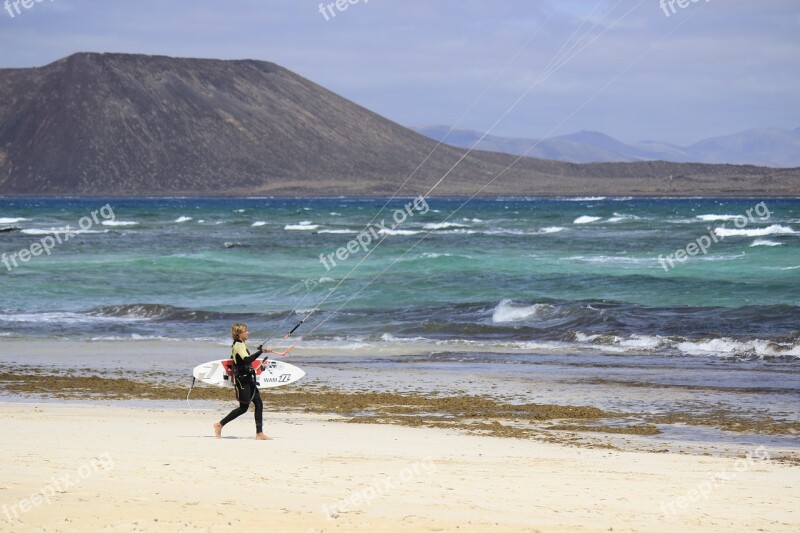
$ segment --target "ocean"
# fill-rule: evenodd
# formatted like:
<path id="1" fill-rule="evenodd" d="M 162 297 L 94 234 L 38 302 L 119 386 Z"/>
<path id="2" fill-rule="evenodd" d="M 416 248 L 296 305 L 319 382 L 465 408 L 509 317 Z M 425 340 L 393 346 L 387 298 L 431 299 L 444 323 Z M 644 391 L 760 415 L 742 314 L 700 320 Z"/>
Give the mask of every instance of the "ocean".
<path id="1" fill-rule="evenodd" d="M 432 391 L 463 390 L 510 395 L 521 400 L 587 402 L 617 409 L 668 409 L 685 404 L 684 392 L 693 400 L 798 419 L 800 392 L 800 199 L 649 199 L 588 197 L 576 199 L 502 198 L 497 199 L 397 198 L 380 212 L 387 199 L 288 199 L 266 198 L 204 199 L 0 199 L 0 343 L 0 349 L 15 341 L 211 343 L 220 351 L 178 363 L 187 367 L 226 353 L 231 323 L 248 322 L 253 343 L 265 340 L 284 347 L 281 337 L 299 322 L 297 360 L 315 368 L 308 376 L 338 384 L 357 380 L 383 388 L 389 382 Z M 23 262 L 19 251 L 35 252 L 49 235 L 56 244 Z M 161 364 L 144 353 L 128 363 L 145 368 Z M 6 353 L 4 362 L 23 355 Z"/>

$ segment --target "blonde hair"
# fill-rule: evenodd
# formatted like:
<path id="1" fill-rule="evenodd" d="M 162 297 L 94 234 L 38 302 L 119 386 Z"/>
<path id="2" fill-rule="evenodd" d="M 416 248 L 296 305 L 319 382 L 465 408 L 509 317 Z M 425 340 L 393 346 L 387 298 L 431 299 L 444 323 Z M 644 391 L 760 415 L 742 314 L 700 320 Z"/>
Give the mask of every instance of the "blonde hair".
<path id="1" fill-rule="evenodd" d="M 246 324 L 242 323 L 237 323 L 232 326 L 231 331 L 233 341 L 237 342 L 241 342 L 240 335 L 248 329 Z"/>

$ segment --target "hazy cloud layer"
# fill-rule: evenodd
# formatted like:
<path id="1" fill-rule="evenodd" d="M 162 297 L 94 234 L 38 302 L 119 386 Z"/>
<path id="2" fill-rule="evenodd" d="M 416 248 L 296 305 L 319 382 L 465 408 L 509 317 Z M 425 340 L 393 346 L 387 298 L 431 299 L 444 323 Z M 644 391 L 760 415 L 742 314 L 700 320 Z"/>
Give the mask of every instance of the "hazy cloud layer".
<path id="1" fill-rule="evenodd" d="M 579 53 L 537 87 L 493 132 L 499 135 L 535 137 L 584 129 L 599 130 L 629 142 L 652 138 L 680 144 L 753 127 L 800 127 L 800 3 L 796 0 L 699 0 L 667 16 L 656 0 L 361 0 L 326 20 L 316 0 L 262 0 L 167 2 L 161 0 L 44 0 L 12 17 L 4 8 L 0 13 L 0 67 L 39 66 L 78 51 L 108 51 L 231 59 L 252 58 L 277 62 L 377 112 L 406 125 L 453 124 L 518 51 L 517 57 L 460 125 L 485 131 L 543 72 L 570 38 L 584 36 L 566 57 Z"/>

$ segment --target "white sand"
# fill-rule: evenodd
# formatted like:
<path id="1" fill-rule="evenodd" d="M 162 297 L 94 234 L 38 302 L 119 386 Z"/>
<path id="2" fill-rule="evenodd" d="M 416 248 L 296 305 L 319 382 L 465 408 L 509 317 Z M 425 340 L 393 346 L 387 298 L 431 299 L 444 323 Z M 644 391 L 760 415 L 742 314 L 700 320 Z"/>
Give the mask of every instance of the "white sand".
<path id="1" fill-rule="evenodd" d="M 537 442 L 463 435 L 453 431 L 332 422 L 318 416 L 266 414 L 266 432 L 276 438 L 267 442 L 254 441 L 252 413 L 226 426 L 223 439 L 213 438 L 212 423 L 234 406 L 226 404 L 218 410 L 192 413 L 185 409 L 141 409 L 88 405 L 0 403 L 4 424 L 0 447 L 3 458 L 0 478 L 0 531 L 453 531 L 611 531 L 800 531 L 800 468 L 757 458 L 750 463 L 706 457 L 581 449 Z M 338 501 L 338 517 L 329 518 L 322 505 L 333 513 Z M 705 489 L 707 498 L 692 489 Z M 718 485 L 709 487 L 712 475 Z"/>

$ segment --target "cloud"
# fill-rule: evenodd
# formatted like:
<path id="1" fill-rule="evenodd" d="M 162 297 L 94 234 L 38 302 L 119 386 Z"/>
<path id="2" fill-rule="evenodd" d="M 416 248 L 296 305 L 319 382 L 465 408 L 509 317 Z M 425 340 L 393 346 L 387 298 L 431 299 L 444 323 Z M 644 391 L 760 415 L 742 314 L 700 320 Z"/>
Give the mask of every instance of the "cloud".
<path id="1" fill-rule="evenodd" d="M 800 91 L 800 44 L 794 35 L 800 18 L 795 0 L 715 0 L 696 2 L 666 18 L 657 0 L 556 0 L 531 2 L 527 0 L 376 0 L 352 5 L 327 23 L 318 10 L 319 0 L 242 0 L 232 3 L 203 0 L 183 3 L 143 0 L 135 2 L 56 0 L 40 3 L 14 19 L 0 11 L 0 45 L 5 52 L 0 67 L 40 66 L 78 51 L 109 51 L 227 59 L 248 58 L 273 61 L 405 125 L 453 124 L 498 74 L 484 98 L 465 119 L 461 126 L 484 130 L 537 79 L 571 37 L 586 36 L 572 51 L 581 51 L 545 80 L 498 128 L 495 133 L 533 137 L 546 133 L 591 97 L 596 98 L 557 132 L 564 133 L 584 129 L 598 129 L 627 141 L 653 137 L 684 145 L 703 137 L 760 126 L 795 128 L 800 124 L 800 110 L 795 98 Z M 664 38 L 662 43 L 625 73 L 640 54 Z M 619 79 L 603 93 L 594 97 L 597 90 L 619 75 Z M 506 72 L 503 68 L 515 54 L 517 58 Z"/>

